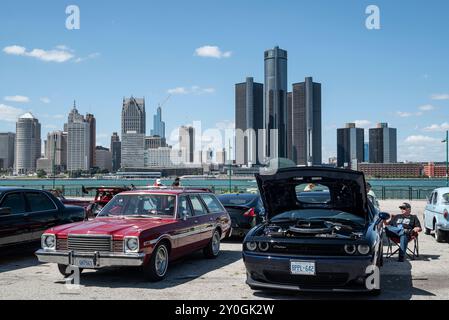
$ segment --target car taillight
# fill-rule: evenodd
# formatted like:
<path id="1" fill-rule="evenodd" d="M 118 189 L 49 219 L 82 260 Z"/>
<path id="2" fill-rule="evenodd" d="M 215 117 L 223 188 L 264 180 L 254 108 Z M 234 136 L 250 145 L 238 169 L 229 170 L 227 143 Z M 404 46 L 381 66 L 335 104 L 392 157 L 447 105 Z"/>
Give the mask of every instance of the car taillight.
<path id="1" fill-rule="evenodd" d="M 444 218 L 447 219 L 448 219 L 449 215 L 448 211 L 446 208 L 444 211 Z"/>
<path id="2" fill-rule="evenodd" d="M 253 208 L 250 209 L 246 212 L 245 212 L 243 216 L 246 217 L 256 217 L 255 209 Z"/>

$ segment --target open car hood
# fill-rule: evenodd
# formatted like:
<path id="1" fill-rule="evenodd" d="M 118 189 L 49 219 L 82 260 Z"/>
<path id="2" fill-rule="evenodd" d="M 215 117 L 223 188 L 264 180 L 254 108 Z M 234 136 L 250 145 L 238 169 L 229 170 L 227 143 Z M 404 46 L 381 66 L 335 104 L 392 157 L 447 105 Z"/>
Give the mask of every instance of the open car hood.
<path id="1" fill-rule="evenodd" d="M 272 175 L 256 174 L 256 178 L 260 194 L 265 207 L 265 215 L 267 220 L 271 220 L 275 216 L 289 211 L 310 208 L 298 200 L 296 188 L 297 185 L 312 183 L 323 185 L 329 188 L 330 198 L 329 209 L 339 210 L 357 215 L 366 218 L 369 214 L 367 200 L 365 177 L 363 173 L 355 171 L 342 169 L 321 167 L 294 167 L 292 168 L 282 168 L 277 170 L 276 174 Z"/>

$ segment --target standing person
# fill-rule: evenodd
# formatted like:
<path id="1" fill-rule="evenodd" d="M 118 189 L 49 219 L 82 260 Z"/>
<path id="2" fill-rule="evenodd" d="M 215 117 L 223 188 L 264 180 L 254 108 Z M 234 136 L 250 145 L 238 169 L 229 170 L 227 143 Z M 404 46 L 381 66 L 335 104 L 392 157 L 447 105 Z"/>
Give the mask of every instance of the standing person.
<path id="1" fill-rule="evenodd" d="M 371 200 L 372 204 L 374 205 L 377 210 L 380 210 L 380 208 L 378 200 L 374 192 L 370 183 L 367 183 L 366 185 L 366 189 L 369 200 Z"/>
<path id="2" fill-rule="evenodd" d="M 158 187 L 162 187 L 163 185 L 161 179 L 156 179 L 154 186 Z"/>
<path id="3" fill-rule="evenodd" d="M 172 187 L 177 188 L 181 187 L 180 186 L 180 178 L 178 177 L 176 177 L 172 185 Z"/>
<path id="4" fill-rule="evenodd" d="M 411 214 L 411 205 L 408 203 L 404 203 L 399 207 L 402 213 L 398 215 L 394 216 L 388 221 L 386 223 L 386 233 L 388 237 L 399 237 L 400 241 L 399 262 L 403 262 L 409 241 L 410 241 L 412 236 L 418 235 L 422 230 L 420 222 L 417 216 Z"/>

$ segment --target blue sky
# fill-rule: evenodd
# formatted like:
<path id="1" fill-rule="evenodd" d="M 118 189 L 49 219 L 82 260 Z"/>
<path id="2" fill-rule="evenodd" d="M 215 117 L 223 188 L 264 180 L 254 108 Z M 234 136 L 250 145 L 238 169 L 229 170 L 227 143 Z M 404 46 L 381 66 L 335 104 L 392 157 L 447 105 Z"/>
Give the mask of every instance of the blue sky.
<path id="1" fill-rule="evenodd" d="M 398 129 L 399 160 L 440 161 L 445 159 L 442 138 L 449 125 L 449 4 L 446 0 L 416 1 L 288 1 L 284 0 L 170 1 L 102 1 L 98 0 L 40 1 L 2 0 L 0 4 L 0 131 L 15 131 L 14 118 L 22 112 L 32 111 L 43 124 L 43 138 L 48 130 L 61 129 L 75 98 L 81 113 L 92 112 L 96 115 L 98 143 L 107 146 L 112 131 L 120 131 L 120 115 L 122 98 L 126 96 L 147 97 L 147 134 L 152 128 L 152 117 L 159 102 L 164 101 L 170 91 L 175 93 L 163 109 L 168 132 L 183 124 L 201 120 L 203 129 L 232 125 L 234 121 L 234 85 L 252 75 L 258 82 L 263 82 L 263 51 L 276 45 L 289 51 L 289 83 L 301 82 L 308 75 L 322 83 L 323 117 L 323 158 L 336 155 L 336 129 L 353 120 L 366 127 L 374 126 L 378 122 L 387 122 Z M 66 30 L 66 6 L 75 4 L 81 10 L 81 30 Z M 365 8 L 372 3 L 380 8 L 381 30 L 367 30 Z M 197 54 L 196 49 L 217 46 L 218 50 L 204 50 Z"/>

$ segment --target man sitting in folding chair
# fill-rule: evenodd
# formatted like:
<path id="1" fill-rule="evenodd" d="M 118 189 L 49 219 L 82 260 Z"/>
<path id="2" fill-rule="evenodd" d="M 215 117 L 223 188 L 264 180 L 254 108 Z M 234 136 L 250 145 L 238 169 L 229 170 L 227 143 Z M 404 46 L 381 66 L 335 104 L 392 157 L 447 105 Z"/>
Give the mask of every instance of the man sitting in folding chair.
<path id="1" fill-rule="evenodd" d="M 418 239 L 418 235 L 422 230 L 420 222 L 417 216 L 411 214 L 411 205 L 408 203 L 404 203 L 399 208 L 401 209 L 402 213 L 393 217 L 388 221 L 387 220 L 385 229 L 389 244 L 389 249 L 387 255 L 388 258 L 399 252 L 399 262 L 403 262 L 406 254 L 412 259 L 419 255 Z M 414 246 L 413 251 L 408 248 L 408 244 L 413 241 Z M 393 244 L 397 245 L 399 248 L 393 252 Z"/>

